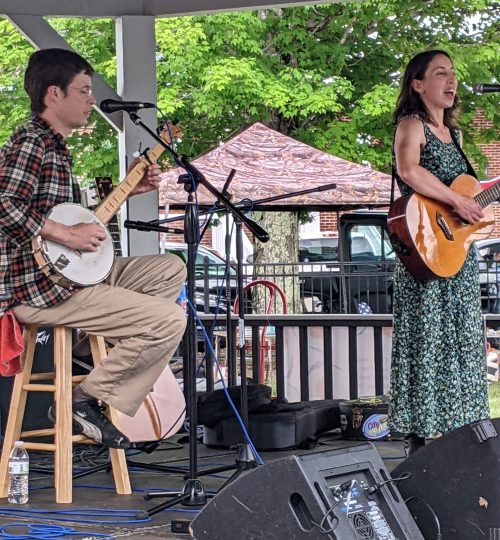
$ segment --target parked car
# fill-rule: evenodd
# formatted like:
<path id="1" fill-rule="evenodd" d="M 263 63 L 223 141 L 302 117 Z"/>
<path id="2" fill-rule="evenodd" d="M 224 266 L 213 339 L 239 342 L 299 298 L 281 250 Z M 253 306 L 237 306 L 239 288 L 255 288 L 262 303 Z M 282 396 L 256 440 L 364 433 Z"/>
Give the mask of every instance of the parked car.
<path id="1" fill-rule="evenodd" d="M 340 217 L 338 234 L 319 234 L 315 237 L 310 235 L 299 241 L 299 260 L 305 264 L 301 266 L 301 292 L 304 297 L 316 298 L 320 301 L 322 311 L 332 313 L 344 312 L 353 313 L 392 313 L 392 276 L 395 259 L 395 254 L 387 231 L 386 214 L 377 212 L 353 212 L 344 214 Z M 486 313 L 500 313 L 500 238 L 489 238 L 475 243 L 479 261 L 482 311 Z"/>
<path id="2" fill-rule="evenodd" d="M 197 311 L 201 313 L 227 313 L 226 290 L 226 264 L 224 260 L 212 250 L 200 245 L 198 249 L 195 264 L 196 283 L 195 287 L 196 303 Z M 188 245 L 184 243 L 170 242 L 163 242 L 160 247 L 162 253 L 171 253 L 177 255 L 186 263 L 188 259 Z M 230 283 L 229 296 L 231 306 L 237 294 L 236 270 L 230 266 L 229 269 Z"/>

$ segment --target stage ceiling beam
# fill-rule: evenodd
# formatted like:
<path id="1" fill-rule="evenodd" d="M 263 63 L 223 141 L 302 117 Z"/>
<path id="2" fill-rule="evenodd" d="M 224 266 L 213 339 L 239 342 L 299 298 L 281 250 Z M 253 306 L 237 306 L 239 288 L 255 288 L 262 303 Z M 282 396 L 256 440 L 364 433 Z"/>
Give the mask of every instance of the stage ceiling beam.
<path id="1" fill-rule="evenodd" d="M 252 10 L 275 7 L 293 7 L 325 3 L 341 3 L 333 1 L 328 2 L 296 0 L 273 0 L 267 2 L 264 0 L 128 0 L 0 0 L 0 13 L 8 15 L 36 15 L 52 17 L 93 17 L 102 18 L 128 16 L 146 16 L 163 17 L 198 14 L 203 14 L 226 11 L 245 10 Z"/>

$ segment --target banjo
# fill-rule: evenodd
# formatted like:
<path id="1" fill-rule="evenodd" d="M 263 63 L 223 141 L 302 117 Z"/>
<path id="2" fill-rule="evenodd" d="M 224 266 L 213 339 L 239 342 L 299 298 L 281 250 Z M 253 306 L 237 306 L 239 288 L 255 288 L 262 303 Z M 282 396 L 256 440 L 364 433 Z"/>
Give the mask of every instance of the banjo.
<path id="1" fill-rule="evenodd" d="M 145 174 L 150 163 L 156 162 L 164 150 L 163 145 L 158 143 L 153 149 L 144 154 L 144 158 L 134 166 L 119 185 L 103 199 L 94 212 L 76 203 L 64 203 L 54 206 L 47 216 L 52 220 L 69 226 L 81 223 L 96 223 L 105 227 L 106 237 L 95 252 L 83 252 L 79 250 L 74 250 L 56 242 L 37 236 L 32 241 L 33 256 L 38 267 L 50 280 L 63 287 L 71 289 L 75 286 L 85 287 L 97 284 L 104 280 L 110 273 L 114 264 L 115 254 L 112 236 L 106 226 Z M 167 142 L 166 136 L 162 133 L 161 138 Z"/>

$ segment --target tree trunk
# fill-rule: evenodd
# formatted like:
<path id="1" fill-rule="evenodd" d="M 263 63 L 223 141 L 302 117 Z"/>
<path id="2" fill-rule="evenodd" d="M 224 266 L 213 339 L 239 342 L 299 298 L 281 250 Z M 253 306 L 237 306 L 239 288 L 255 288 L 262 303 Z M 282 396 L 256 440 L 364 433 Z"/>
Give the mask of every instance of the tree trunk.
<path id="1" fill-rule="evenodd" d="M 298 263 L 298 214 L 294 212 L 258 212 L 252 213 L 252 218 L 268 232 L 270 238 L 268 242 L 264 244 L 254 239 L 254 279 L 264 278 L 272 281 L 281 288 L 285 295 L 288 313 L 302 313 L 298 277 L 293 277 L 294 266 L 277 264 L 279 260 L 288 263 Z M 265 312 L 266 299 L 261 291 L 252 297 L 256 311 L 261 313 Z M 271 311 L 281 313 L 281 301 L 277 300 Z"/>

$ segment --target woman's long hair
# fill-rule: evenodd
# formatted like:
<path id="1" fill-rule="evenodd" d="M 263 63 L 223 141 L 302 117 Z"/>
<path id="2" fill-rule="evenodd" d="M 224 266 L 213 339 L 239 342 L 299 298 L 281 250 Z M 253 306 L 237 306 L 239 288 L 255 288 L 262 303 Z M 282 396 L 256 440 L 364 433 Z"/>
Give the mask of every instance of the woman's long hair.
<path id="1" fill-rule="evenodd" d="M 400 93 L 397 102 L 395 111 L 393 117 L 394 124 L 397 125 L 400 119 L 406 115 L 417 114 L 425 123 L 432 123 L 429 113 L 419 94 L 412 88 L 412 81 L 415 79 L 422 80 L 430 62 L 438 55 L 443 55 L 451 60 L 450 55 L 445 51 L 436 49 L 422 52 L 413 57 L 408 63 L 404 74 Z M 459 107 L 459 97 L 455 95 L 453 106 L 444 110 L 444 124 L 451 129 L 457 127 L 456 119 L 457 119 Z"/>

